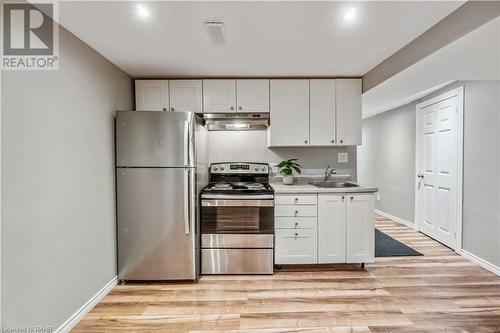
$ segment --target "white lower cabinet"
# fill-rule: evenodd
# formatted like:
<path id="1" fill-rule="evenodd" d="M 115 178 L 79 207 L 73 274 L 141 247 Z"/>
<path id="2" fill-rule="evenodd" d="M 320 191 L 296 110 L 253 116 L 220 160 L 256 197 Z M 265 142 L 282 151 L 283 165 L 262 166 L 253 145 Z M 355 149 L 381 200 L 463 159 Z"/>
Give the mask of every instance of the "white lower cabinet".
<path id="1" fill-rule="evenodd" d="M 350 194 L 346 196 L 347 207 L 346 211 L 347 255 L 347 263 L 374 262 L 374 216 L 374 194 Z"/>
<path id="2" fill-rule="evenodd" d="M 374 223 L 373 219 L 374 203 L 374 193 L 345 193 L 341 194 L 317 194 L 304 198 L 299 195 L 275 195 L 275 264 L 312 264 L 351 263 L 366 263 L 374 261 Z M 302 202 L 302 204 L 292 204 L 295 202 Z"/>
<path id="3" fill-rule="evenodd" d="M 276 229 L 275 236 L 275 264 L 313 264 L 317 263 L 317 229 Z"/>
<path id="4" fill-rule="evenodd" d="M 318 196 L 318 263 L 346 263 L 346 210 L 345 195 L 319 195 Z"/>

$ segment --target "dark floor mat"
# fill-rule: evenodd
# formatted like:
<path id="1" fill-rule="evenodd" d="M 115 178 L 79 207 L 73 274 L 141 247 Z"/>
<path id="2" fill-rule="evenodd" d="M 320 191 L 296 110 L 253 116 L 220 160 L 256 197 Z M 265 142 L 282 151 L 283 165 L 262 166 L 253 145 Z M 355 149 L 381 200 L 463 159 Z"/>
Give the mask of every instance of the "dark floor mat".
<path id="1" fill-rule="evenodd" d="M 375 257 L 381 257 L 404 256 L 422 256 L 423 254 L 404 244 L 398 241 L 386 234 L 375 228 Z"/>

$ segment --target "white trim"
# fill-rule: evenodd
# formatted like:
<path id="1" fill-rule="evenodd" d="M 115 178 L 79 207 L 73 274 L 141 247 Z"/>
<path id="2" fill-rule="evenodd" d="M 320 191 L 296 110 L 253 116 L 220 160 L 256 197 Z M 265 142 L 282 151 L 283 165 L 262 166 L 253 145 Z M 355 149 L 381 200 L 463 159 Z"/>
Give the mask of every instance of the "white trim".
<path id="1" fill-rule="evenodd" d="M 457 127 L 457 182 L 456 195 L 457 199 L 456 212 L 456 216 L 457 220 L 455 233 L 456 233 L 455 243 L 453 249 L 458 253 L 462 248 L 462 238 L 463 218 L 462 214 L 463 204 L 463 157 L 464 135 L 464 87 L 463 85 L 422 102 L 416 105 L 416 129 L 415 170 L 417 175 L 421 169 L 420 160 L 422 145 L 420 134 L 421 124 L 421 117 L 419 117 L 419 111 L 424 108 L 450 98 L 457 97 L 457 117 L 456 121 Z M 419 181 L 415 174 L 415 230 L 420 231 L 419 223 L 420 219 L 420 197 L 418 189 Z"/>
<path id="2" fill-rule="evenodd" d="M 116 276 L 110 281 L 90 299 L 79 309 L 58 328 L 55 332 L 58 333 L 65 333 L 70 331 L 99 301 L 103 298 L 117 285 L 118 281 L 118 277 Z"/>
<path id="3" fill-rule="evenodd" d="M 462 249 L 462 250 L 458 252 L 459 254 L 485 269 L 499 276 L 500 276 L 500 267 L 496 266 L 481 258 L 467 251 Z"/>
<path id="4" fill-rule="evenodd" d="M 406 226 L 412 229 L 416 230 L 415 225 L 414 223 L 408 221 L 390 214 L 379 210 L 375 208 L 374 212 L 393 221 L 397 222 Z"/>

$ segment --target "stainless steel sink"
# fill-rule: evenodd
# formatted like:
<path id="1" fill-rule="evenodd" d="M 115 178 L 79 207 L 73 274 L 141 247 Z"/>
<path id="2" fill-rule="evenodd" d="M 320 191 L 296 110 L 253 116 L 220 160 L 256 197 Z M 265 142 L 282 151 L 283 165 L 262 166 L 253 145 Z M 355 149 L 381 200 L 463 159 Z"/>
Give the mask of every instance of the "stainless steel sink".
<path id="1" fill-rule="evenodd" d="M 329 182 L 311 182 L 308 184 L 321 188 L 344 188 L 359 187 L 359 185 L 351 182 L 335 182 L 331 181 Z"/>

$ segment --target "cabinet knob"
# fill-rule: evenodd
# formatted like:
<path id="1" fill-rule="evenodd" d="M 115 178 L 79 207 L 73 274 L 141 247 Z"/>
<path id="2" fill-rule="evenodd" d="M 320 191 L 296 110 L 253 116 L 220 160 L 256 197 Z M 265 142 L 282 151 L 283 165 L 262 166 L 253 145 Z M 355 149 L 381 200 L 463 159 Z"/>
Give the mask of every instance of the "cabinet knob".
<path id="1" fill-rule="evenodd" d="M 296 229 L 298 225 L 298 222 L 296 222 L 294 223 L 295 227 Z"/>
<path id="2" fill-rule="evenodd" d="M 162 111 L 166 111 L 168 110 L 164 107 L 163 106 Z"/>
<path id="3" fill-rule="evenodd" d="M 351 202 L 353 200 L 353 196 L 351 196 L 350 198 Z"/>
<path id="4" fill-rule="evenodd" d="M 335 139 L 334 141 L 332 138 L 331 143 L 335 143 Z"/>
<path id="5" fill-rule="evenodd" d="M 307 144 L 308 142 L 308 140 L 305 140 L 304 143 Z"/>
<path id="6" fill-rule="evenodd" d="M 298 233 L 295 233 L 295 236 L 298 236 Z"/>
<path id="7" fill-rule="evenodd" d="M 234 110 L 234 107 L 232 106 L 231 105 L 230 110 Z"/>
<path id="8" fill-rule="evenodd" d="M 243 109 L 242 106 L 239 106 L 238 109 L 241 110 Z"/>
<path id="9" fill-rule="evenodd" d="M 343 140 L 341 138 L 340 143 L 343 143 Z"/>
<path id="10" fill-rule="evenodd" d="M 346 200 L 345 199 L 345 196 L 342 196 L 342 201 Z"/>
<path id="11" fill-rule="evenodd" d="M 298 200 L 298 198 L 294 198 L 294 201 L 297 202 Z"/>
<path id="12" fill-rule="evenodd" d="M 298 215 L 298 211 L 295 211 L 294 216 L 297 216 Z"/>
<path id="13" fill-rule="evenodd" d="M 175 111 L 175 108 L 173 107 L 172 106 L 170 110 L 172 111 Z"/>

